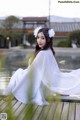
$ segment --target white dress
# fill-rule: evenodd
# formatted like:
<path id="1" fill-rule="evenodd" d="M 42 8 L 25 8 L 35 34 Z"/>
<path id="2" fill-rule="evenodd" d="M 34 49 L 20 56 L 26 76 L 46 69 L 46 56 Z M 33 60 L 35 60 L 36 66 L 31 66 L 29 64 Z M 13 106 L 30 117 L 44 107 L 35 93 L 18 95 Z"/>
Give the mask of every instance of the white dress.
<path id="1" fill-rule="evenodd" d="M 49 103 L 45 100 L 46 96 L 47 96 L 54 93 L 66 94 L 67 95 L 76 94 L 76 95 L 80 94 L 80 69 L 74 70 L 71 72 L 67 73 L 61 72 L 57 64 L 55 57 L 54 57 L 52 52 L 49 48 L 48 50 L 44 50 L 39 52 L 36 57 L 32 63 L 28 68 L 23 70 L 24 69 L 19 68 L 13 75 L 11 78 L 10 82 L 7 88 L 3 93 L 5 95 L 9 95 L 11 93 L 20 101 L 27 104 L 28 103 L 34 103 L 40 105 L 45 105 Z"/>

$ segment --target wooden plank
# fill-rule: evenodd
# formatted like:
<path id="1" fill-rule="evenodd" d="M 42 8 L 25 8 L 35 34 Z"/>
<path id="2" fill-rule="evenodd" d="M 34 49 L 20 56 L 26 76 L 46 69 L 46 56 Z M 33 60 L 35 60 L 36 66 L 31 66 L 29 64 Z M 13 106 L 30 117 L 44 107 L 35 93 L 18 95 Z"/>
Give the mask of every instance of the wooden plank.
<path id="1" fill-rule="evenodd" d="M 15 120 L 23 120 L 25 115 L 25 113 L 26 115 L 31 108 L 31 105 L 28 104 L 26 105 L 25 106 L 22 110 L 20 115 L 18 114 Z"/>
<path id="2" fill-rule="evenodd" d="M 68 120 L 76 120 L 75 117 L 76 113 L 75 115 L 76 109 L 76 103 L 69 103 L 69 109 Z"/>
<path id="3" fill-rule="evenodd" d="M 0 102 L 0 114 L 2 111 L 2 107 L 5 102 L 2 100 Z"/>
<path id="4" fill-rule="evenodd" d="M 38 106 L 33 116 L 32 120 L 38 120 L 39 116 L 40 115 L 43 108 L 43 106 Z"/>
<path id="5" fill-rule="evenodd" d="M 50 103 L 51 105 L 50 109 L 47 116 L 46 120 L 53 120 L 53 117 L 55 113 L 58 103 L 59 102 L 54 101 Z"/>
<path id="6" fill-rule="evenodd" d="M 27 120 L 25 119 L 29 120 L 33 120 L 33 118 L 34 114 L 37 109 L 38 106 L 36 105 L 29 105 L 31 106 L 30 109 L 26 112 L 25 113 L 23 120 Z"/>
<path id="7" fill-rule="evenodd" d="M 20 108 L 20 112 L 18 111 L 19 109 L 16 111 L 15 116 L 15 120 L 23 120 L 25 113 L 26 106 L 24 106 L 21 110 Z"/>
<path id="8" fill-rule="evenodd" d="M 80 103 L 76 103 L 76 107 L 75 116 L 75 120 L 80 120 Z"/>
<path id="9" fill-rule="evenodd" d="M 22 103 L 21 105 L 20 103 L 20 105 L 17 110 L 16 110 L 14 114 L 15 114 L 16 118 L 18 115 L 21 115 L 23 110 L 24 110 L 24 109 L 26 105 Z M 14 108 L 13 107 L 13 109 L 14 109 Z M 17 117 L 17 119 L 18 119 L 18 118 Z"/>
<path id="10" fill-rule="evenodd" d="M 0 107 L 1 112 L 3 112 L 7 105 L 4 101 L 3 103 Z"/>
<path id="11" fill-rule="evenodd" d="M 0 109 L 4 101 L 1 99 L 0 102 Z"/>
<path id="12" fill-rule="evenodd" d="M 17 101 L 15 105 L 13 107 L 13 112 L 15 113 L 19 108 L 21 104 L 21 102 Z"/>
<path id="13" fill-rule="evenodd" d="M 4 103 L 1 107 L 1 112 L 5 112 L 9 107 L 10 102 L 4 101 Z M 12 106 L 12 109 L 13 107 L 16 103 L 17 101 L 16 100 L 11 102 Z"/>
<path id="14" fill-rule="evenodd" d="M 57 109 L 56 107 L 55 113 L 53 117 L 53 120 L 60 120 L 63 108 L 63 102 L 58 102 Z"/>
<path id="15" fill-rule="evenodd" d="M 44 106 L 43 107 L 41 112 L 38 118 L 38 120 L 46 120 L 47 118 L 47 116 L 51 106 L 51 103 L 50 105 Z"/>
<path id="16" fill-rule="evenodd" d="M 61 118 L 60 120 L 67 120 L 68 119 L 69 107 L 69 103 L 68 102 L 64 102 L 62 111 Z"/>

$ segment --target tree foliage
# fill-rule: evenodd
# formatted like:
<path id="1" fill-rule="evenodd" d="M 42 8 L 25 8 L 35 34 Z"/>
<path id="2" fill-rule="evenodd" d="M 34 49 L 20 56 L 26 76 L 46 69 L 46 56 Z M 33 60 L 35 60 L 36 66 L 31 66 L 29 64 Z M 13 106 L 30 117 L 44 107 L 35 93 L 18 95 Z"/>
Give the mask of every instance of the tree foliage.
<path id="1" fill-rule="evenodd" d="M 10 30 L 14 28 L 15 23 L 18 23 L 20 21 L 18 17 L 14 16 L 10 16 L 6 17 L 4 21 L 3 26 L 5 29 Z"/>
<path id="2" fill-rule="evenodd" d="M 80 30 L 75 30 L 77 31 L 72 31 L 69 35 L 69 40 L 72 41 L 76 41 L 76 42 L 80 47 Z"/>
<path id="3" fill-rule="evenodd" d="M 4 30 L 0 31 L 0 35 L 2 35 L 4 39 L 7 39 L 8 36 L 10 41 L 16 40 L 20 40 L 21 42 L 22 38 L 22 30 L 20 30 L 18 29 L 16 23 L 17 25 L 20 20 L 18 17 L 14 16 L 10 16 L 6 17 L 3 24 Z"/>
<path id="4" fill-rule="evenodd" d="M 71 47 L 71 41 L 69 40 L 62 40 L 57 43 L 57 47 Z"/>
<path id="5" fill-rule="evenodd" d="M 35 38 L 33 34 L 32 33 L 28 33 L 28 41 L 31 45 L 35 43 Z"/>

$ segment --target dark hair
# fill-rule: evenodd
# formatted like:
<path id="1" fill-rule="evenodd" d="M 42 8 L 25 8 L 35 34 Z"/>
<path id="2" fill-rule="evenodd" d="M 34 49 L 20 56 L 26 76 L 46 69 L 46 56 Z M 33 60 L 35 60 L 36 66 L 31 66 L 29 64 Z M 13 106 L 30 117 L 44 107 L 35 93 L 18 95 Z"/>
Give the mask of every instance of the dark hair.
<path id="1" fill-rule="evenodd" d="M 49 28 L 43 28 L 39 30 L 38 33 L 43 32 L 44 35 L 46 39 L 46 43 L 43 49 L 40 48 L 36 42 L 35 54 L 36 54 L 41 50 L 47 50 L 49 47 L 52 51 L 53 55 L 55 55 L 55 52 L 53 48 L 53 40 L 52 42 L 53 38 L 51 37 L 50 39 L 48 32 Z"/>

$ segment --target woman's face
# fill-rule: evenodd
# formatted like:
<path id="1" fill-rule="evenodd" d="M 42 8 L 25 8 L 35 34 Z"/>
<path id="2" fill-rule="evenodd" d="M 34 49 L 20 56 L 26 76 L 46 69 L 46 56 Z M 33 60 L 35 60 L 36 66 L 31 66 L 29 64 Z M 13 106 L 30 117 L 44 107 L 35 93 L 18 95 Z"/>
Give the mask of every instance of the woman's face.
<path id="1" fill-rule="evenodd" d="M 37 42 L 40 48 L 43 49 L 46 43 L 46 39 L 43 33 L 44 32 L 40 32 L 39 34 L 38 32 L 37 41 Z"/>

